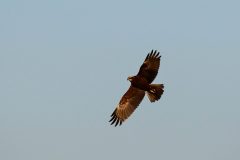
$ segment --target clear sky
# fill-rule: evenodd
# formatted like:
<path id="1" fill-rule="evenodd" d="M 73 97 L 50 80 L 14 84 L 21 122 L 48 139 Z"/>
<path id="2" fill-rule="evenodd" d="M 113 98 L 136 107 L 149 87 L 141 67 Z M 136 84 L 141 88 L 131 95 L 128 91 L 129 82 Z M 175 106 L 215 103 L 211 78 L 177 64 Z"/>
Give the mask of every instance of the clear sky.
<path id="1" fill-rule="evenodd" d="M 0 2 L 0 160 L 86 160 L 90 159 L 109 160 L 137 159 L 142 160 L 151 159 L 176 160 L 240 160 L 240 154 L 240 61 L 240 31 L 239 10 L 240 2 L 231 0 L 210 0 L 192 1 L 188 0 L 150 1 L 115 1 L 47 0 L 36 1 L 32 0 L 6 0 Z M 146 55 L 152 48 L 160 51 L 162 56 L 160 72 L 154 83 L 165 83 L 165 91 L 160 101 L 151 104 L 146 97 L 133 115 L 120 127 L 115 128 L 108 123 L 111 114 L 122 96 L 129 87 L 128 76 L 136 74 Z"/>

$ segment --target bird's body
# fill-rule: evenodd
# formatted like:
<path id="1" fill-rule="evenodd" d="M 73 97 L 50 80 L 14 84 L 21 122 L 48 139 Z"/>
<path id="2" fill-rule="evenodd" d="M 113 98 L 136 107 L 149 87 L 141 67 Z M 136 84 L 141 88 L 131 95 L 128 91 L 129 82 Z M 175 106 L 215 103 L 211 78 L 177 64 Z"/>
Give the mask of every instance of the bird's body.
<path id="1" fill-rule="evenodd" d="M 131 85 L 127 92 L 124 94 L 119 103 L 114 111 L 111 116 L 111 121 L 110 119 L 111 124 L 115 124 L 115 126 L 120 125 L 130 116 L 139 105 L 144 97 L 146 92 L 148 97 L 151 102 L 154 102 L 160 99 L 164 91 L 164 85 L 162 84 L 151 84 L 157 75 L 160 64 L 160 59 L 159 52 L 155 51 L 154 53 L 152 49 L 151 53 L 149 53 L 145 59 L 144 63 L 142 64 L 138 73 L 136 76 L 129 76 L 128 79 L 131 83 Z"/>
<path id="2" fill-rule="evenodd" d="M 150 90 L 150 86 L 146 79 L 142 77 L 138 76 L 133 76 L 127 79 L 131 80 L 130 81 L 132 86 L 139 89 L 146 91 L 149 91 Z"/>

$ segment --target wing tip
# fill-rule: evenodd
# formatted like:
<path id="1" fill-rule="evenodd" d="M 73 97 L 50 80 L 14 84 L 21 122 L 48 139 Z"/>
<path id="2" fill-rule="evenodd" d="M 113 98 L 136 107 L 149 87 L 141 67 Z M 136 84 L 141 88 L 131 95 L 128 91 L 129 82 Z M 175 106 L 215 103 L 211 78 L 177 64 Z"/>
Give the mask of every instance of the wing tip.
<path id="1" fill-rule="evenodd" d="M 152 59 L 160 59 L 161 57 L 160 52 L 156 51 L 158 50 L 153 50 L 152 48 L 151 52 L 148 53 L 145 59 L 145 60 Z"/>
<path id="2" fill-rule="evenodd" d="M 116 112 L 117 109 L 115 109 L 111 116 L 111 119 L 108 121 L 112 124 L 110 125 L 114 125 L 115 127 L 119 125 L 120 127 L 122 124 L 123 120 L 121 120 L 121 119 L 117 117 Z"/>

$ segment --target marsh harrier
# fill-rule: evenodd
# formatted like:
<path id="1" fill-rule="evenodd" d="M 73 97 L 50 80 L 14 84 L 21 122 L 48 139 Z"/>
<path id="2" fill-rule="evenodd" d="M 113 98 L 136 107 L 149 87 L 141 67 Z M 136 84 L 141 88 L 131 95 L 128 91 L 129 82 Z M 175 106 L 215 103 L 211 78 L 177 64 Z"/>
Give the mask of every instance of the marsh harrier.
<path id="1" fill-rule="evenodd" d="M 131 81 L 131 85 L 127 91 L 122 97 L 119 103 L 114 111 L 111 116 L 110 122 L 116 126 L 119 124 L 120 125 L 130 116 L 139 105 L 143 99 L 146 93 L 150 101 L 150 102 L 154 102 L 160 99 L 164 91 L 164 85 L 162 84 L 151 84 L 157 75 L 159 68 L 161 55 L 160 57 L 159 52 L 155 51 L 152 50 L 146 57 L 143 64 L 141 66 L 139 71 L 137 75 L 133 76 L 129 76 L 127 80 Z"/>

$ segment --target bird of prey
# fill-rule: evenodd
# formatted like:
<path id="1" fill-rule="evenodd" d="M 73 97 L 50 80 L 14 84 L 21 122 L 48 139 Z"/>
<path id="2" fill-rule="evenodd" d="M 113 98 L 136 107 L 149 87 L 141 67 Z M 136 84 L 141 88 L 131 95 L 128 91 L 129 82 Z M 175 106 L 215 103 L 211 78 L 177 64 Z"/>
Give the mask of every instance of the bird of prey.
<path id="1" fill-rule="evenodd" d="M 157 50 L 153 51 L 153 49 L 146 57 L 143 64 L 141 66 L 139 71 L 137 75 L 133 76 L 130 76 L 126 79 L 131 82 L 131 85 L 127 91 L 122 97 L 119 103 L 116 108 L 113 112 L 110 119 L 111 125 L 115 123 L 115 127 L 122 124 L 134 111 L 139 105 L 143 99 L 146 93 L 150 101 L 150 102 L 154 102 L 160 99 L 164 91 L 164 85 L 162 84 L 151 84 L 157 75 L 159 69 L 160 63 L 160 59 L 161 57 L 157 51 Z"/>

